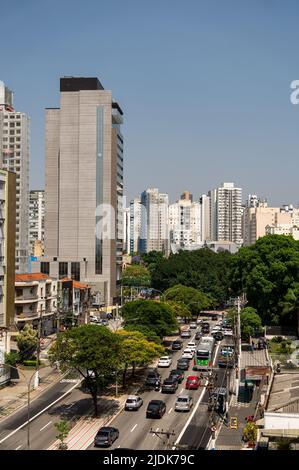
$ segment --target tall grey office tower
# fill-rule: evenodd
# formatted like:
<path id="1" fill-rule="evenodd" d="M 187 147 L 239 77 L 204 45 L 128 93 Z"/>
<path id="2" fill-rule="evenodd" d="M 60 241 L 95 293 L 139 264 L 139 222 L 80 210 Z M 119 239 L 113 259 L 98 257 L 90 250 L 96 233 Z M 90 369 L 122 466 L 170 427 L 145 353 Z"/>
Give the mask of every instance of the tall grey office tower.
<path id="1" fill-rule="evenodd" d="M 30 149 L 30 118 L 24 113 L 15 111 L 13 104 L 13 93 L 0 80 L 0 167 L 7 171 L 16 173 L 16 259 L 16 273 L 23 273 L 28 271 L 29 239 L 29 171 Z"/>
<path id="2" fill-rule="evenodd" d="M 67 277 L 88 283 L 102 304 L 110 304 L 116 295 L 116 285 L 120 277 L 122 261 L 122 210 L 123 184 L 123 138 L 120 127 L 123 121 L 123 113 L 120 107 L 112 98 L 112 92 L 104 89 L 97 78 L 71 77 L 60 78 L 60 108 L 46 108 L 46 166 L 45 189 L 45 238 L 44 257 L 40 259 L 40 266 L 32 265 L 35 272 L 38 268 L 42 272 L 58 278 Z"/>

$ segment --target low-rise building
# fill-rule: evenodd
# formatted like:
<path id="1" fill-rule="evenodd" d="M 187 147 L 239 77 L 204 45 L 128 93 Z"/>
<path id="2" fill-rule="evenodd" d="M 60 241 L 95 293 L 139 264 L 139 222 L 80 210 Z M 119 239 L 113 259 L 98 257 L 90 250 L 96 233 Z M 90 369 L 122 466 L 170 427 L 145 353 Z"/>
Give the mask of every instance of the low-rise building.
<path id="1" fill-rule="evenodd" d="M 32 274 L 27 273 L 23 274 L 17 274 L 15 280 L 15 322 L 19 330 L 23 328 L 26 323 L 30 323 L 34 328 L 38 328 L 40 321 L 40 329 L 41 335 L 46 335 L 51 334 L 54 330 L 55 320 L 57 309 L 57 281 L 50 278 L 48 275 L 40 273 L 34 273 Z"/>
<path id="2" fill-rule="evenodd" d="M 64 325 L 70 321 L 74 324 L 88 323 L 88 319 L 91 301 L 91 286 L 68 278 L 63 278 L 58 281 L 58 296 L 59 300 L 58 305 L 58 320 L 60 325 Z"/>

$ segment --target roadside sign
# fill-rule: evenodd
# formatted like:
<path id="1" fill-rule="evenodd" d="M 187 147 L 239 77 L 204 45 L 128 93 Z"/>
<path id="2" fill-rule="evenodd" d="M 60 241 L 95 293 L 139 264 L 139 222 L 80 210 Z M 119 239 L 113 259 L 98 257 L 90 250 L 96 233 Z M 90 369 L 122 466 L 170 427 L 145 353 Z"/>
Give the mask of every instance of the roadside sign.
<path id="1" fill-rule="evenodd" d="M 231 417 L 230 420 L 230 429 L 238 429 L 238 418 L 236 417 Z"/>

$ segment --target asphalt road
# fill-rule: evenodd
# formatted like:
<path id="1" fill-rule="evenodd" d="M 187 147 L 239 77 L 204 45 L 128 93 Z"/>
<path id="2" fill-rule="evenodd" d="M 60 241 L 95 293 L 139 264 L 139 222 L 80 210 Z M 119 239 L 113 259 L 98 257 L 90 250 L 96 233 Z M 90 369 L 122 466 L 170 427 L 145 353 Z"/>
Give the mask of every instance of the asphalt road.
<path id="1" fill-rule="evenodd" d="M 185 444 L 197 447 L 207 443 L 210 437 L 210 429 L 206 427 L 209 422 L 209 414 L 207 410 L 208 392 L 203 386 L 196 390 L 187 391 L 193 398 L 194 405 L 190 412 L 176 412 L 174 409 L 176 398 L 180 393 L 185 392 L 185 380 L 179 385 L 178 391 L 174 394 L 166 394 L 152 390 L 148 391 L 144 391 L 141 395 L 144 402 L 143 406 L 137 411 L 123 411 L 113 421 L 110 425 L 119 429 L 120 433 L 119 437 L 109 449 L 124 448 L 138 450 L 159 450 L 173 447 L 174 444 L 180 437 L 179 444 Z M 166 414 L 160 419 L 147 419 L 145 415 L 148 402 L 153 399 L 158 399 L 163 400 L 166 404 Z M 176 361 L 182 356 L 182 350 L 173 353 L 172 358 L 172 364 L 169 368 L 159 369 L 163 378 L 168 377 L 170 370 L 176 367 Z M 172 434 L 168 440 L 166 436 L 159 436 L 150 431 L 163 431 L 171 431 Z M 217 369 L 218 377 L 217 383 L 221 384 L 225 373 L 225 369 Z M 189 375 L 193 375 L 191 360 L 189 370 L 185 372 L 185 378 Z M 193 339 L 193 338 L 184 340 L 184 346 Z M 91 445 L 89 449 L 102 450 Z M 194 336 L 197 330 L 193 330 Z M 216 361 L 216 354 L 214 358 Z"/>

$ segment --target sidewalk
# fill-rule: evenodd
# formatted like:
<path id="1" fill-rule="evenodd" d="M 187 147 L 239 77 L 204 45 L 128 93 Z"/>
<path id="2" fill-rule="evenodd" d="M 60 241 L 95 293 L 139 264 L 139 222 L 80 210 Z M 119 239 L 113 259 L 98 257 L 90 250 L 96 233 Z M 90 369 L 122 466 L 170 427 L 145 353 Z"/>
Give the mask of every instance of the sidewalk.
<path id="1" fill-rule="evenodd" d="M 0 421 L 27 403 L 27 397 L 28 387 L 23 376 L 19 373 L 19 379 L 12 379 L 10 383 L 0 388 Z M 30 399 L 33 400 L 43 392 L 51 385 L 60 380 L 65 375 L 49 366 L 45 366 L 40 368 L 39 372 L 40 382 L 39 386 L 34 391 L 31 387 Z M 30 377 L 34 374 L 34 370 L 20 369 L 25 376 L 29 382 Z M 34 379 L 31 380 L 33 386 Z"/>

